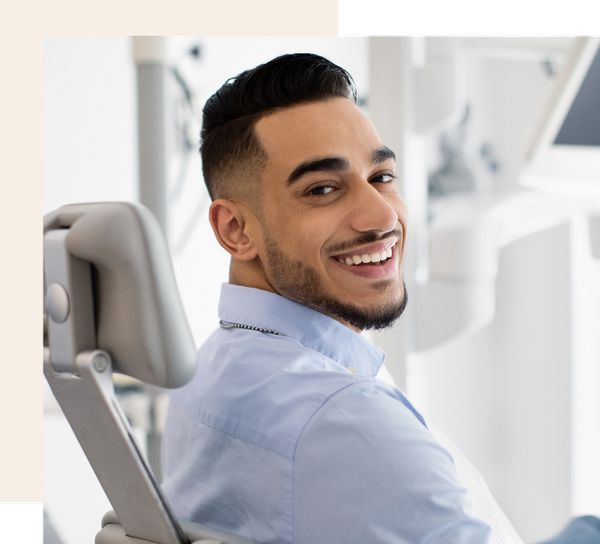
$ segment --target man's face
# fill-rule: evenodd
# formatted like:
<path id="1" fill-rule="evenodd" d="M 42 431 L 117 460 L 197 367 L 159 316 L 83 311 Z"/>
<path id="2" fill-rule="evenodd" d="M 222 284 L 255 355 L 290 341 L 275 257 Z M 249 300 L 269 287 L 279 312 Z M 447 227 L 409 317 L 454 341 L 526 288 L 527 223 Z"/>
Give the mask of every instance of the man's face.
<path id="1" fill-rule="evenodd" d="M 259 249 L 259 256 L 267 280 L 275 292 L 333 317 L 356 329 L 382 328 L 391 324 L 405 308 L 406 294 L 400 271 L 406 231 L 406 208 L 397 188 L 394 175 L 395 162 L 393 153 L 383 145 L 373 125 L 354 103 L 344 97 L 296 106 L 264 117 L 256 124 L 256 133 L 268 156 L 268 162 L 262 176 L 262 210 L 260 214 L 263 236 Z"/>

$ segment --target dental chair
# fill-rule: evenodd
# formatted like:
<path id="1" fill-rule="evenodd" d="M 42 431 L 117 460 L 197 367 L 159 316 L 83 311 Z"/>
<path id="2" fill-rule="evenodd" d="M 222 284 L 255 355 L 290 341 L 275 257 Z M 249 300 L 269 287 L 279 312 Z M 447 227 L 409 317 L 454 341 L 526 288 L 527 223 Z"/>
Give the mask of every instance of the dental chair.
<path id="1" fill-rule="evenodd" d="M 176 519 L 153 473 L 115 396 L 112 374 L 116 372 L 159 387 L 174 388 L 184 385 L 195 373 L 196 351 L 178 294 L 168 248 L 157 221 L 148 209 L 134 203 L 95 203 L 64 206 L 44 217 L 44 375 L 81 445 L 114 510 L 105 514 L 95 544 L 253 544 L 246 538 L 206 526 Z"/>

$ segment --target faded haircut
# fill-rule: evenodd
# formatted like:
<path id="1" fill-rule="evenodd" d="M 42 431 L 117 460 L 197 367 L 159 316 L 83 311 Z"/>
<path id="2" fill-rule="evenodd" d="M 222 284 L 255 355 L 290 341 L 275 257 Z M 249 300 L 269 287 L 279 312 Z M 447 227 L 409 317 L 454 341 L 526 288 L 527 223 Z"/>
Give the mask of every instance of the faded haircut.
<path id="1" fill-rule="evenodd" d="M 251 70 L 245 71 L 227 81 L 207 102 L 203 110 L 200 151 L 204 179 L 211 199 L 239 197 L 252 204 L 260 206 L 260 192 L 258 182 L 267 162 L 267 155 L 253 129 L 259 119 L 282 108 L 339 97 L 346 97 L 356 102 L 356 88 L 353 79 L 347 71 L 319 55 L 302 53 L 280 56 Z"/>

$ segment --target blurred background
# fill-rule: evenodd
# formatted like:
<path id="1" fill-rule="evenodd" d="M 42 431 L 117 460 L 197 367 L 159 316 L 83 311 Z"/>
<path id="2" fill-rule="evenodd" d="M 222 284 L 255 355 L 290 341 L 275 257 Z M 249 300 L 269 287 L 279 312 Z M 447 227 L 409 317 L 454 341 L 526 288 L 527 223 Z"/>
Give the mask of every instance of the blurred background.
<path id="1" fill-rule="evenodd" d="M 593 165 L 573 176 L 552 170 L 551 120 L 567 114 L 559 92 L 589 80 L 576 72 L 586 54 L 598 81 L 596 43 L 574 38 L 484 38 L 180 37 L 156 38 L 53 36 L 44 38 L 44 214 L 71 202 L 139 200 L 155 211 L 167 235 L 181 296 L 197 347 L 216 329 L 219 285 L 228 280 L 229 258 L 214 239 L 207 214 L 210 201 L 202 179 L 198 142 L 202 104 L 229 78 L 283 53 L 317 52 L 350 71 L 357 83 L 359 105 L 370 115 L 385 144 L 396 152 L 403 195 L 410 210 L 409 246 L 404 273 L 410 296 L 409 308 L 394 329 L 366 335 L 388 353 L 385 377 L 404 389 L 419 410 L 457 444 L 484 477 L 500 505 L 527 544 L 551 537 L 574 515 L 600 514 L 600 198 L 600 169 L 594 172 L 600 143 L 582 143 L 586 156 L 568 160 Z M 93 542 L 102 514 L 111 508 L 46 383 L 44 401 L 44 506 L 47 523 L 46 544 Z M 169 396 L 123 381 L 118 387 L 119 398 L 153 464 L 157 467 L 161 428 Z"/>

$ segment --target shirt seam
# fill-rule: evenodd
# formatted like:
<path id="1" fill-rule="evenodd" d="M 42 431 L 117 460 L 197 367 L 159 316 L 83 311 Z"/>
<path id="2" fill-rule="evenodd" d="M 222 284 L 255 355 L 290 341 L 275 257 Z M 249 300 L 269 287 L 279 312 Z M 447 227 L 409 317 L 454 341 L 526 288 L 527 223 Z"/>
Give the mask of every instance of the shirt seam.
<path id="1" fill-rule="evenodd" d="M 193 407 L 186 401 L 182 401 L 178 399 L 173 399 L 170 403 L 174 409 L 178 410 L 184 414 L 189 416 L 199 422 L 219 432 L 222 432 L 250 444 L 285 458 L 292 457 L 272 448 L 267 447 L 257 442 L 217 426 L 208 422 L 198 415 L 193 411 L 187 409 Z"/>
<path id="2" fill-rule="evenodd" d="M 294 507 L 293 500 L 294 480 L 295 468 L 296 452 L 298 444 L 306 428 L 315 416 L 334 396 L 350 387 L 360 384 L 373 381 L 373 378 L 360 376 L 362 379 L 358 379 L 355 381 L 346 385 L 327 396 L 320 405 L 307 420 L 298 434 L 290 460 L 291 467 L 290 474 L 290 485 L 288 491 L 289 495 L 288 502 L 290 506 L 289 509 L 289 514 L 286 518 L 286 525 L 289 525 L 286 528 L 286 541 L 289 544 L 293 544 L 294 540 Z"/>

